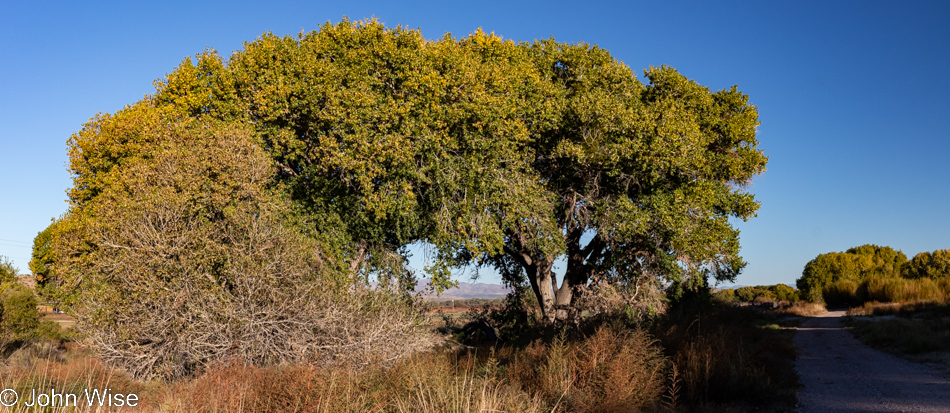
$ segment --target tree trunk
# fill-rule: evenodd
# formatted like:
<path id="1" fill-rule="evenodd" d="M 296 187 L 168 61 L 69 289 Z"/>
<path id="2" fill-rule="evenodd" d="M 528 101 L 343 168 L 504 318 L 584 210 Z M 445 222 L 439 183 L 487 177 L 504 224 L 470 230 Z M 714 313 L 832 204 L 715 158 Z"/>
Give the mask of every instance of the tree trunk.
<path id="1" fill-rule="evenodd" d="M 570 283 L 568 278 L 564 278 L 560 287 L 556 289 L 555 299 L 556 313 L 556 320 L 559 322 L 567 322 L 573 315 L 574 311 L 570 311 L 573 309 L 573 298 L 574 286 Z"/>
<path id="2" fill-rule="evenodd" d="M 561 286 L 557 286 L 557 276 L 552 272 L 553 262 L 544 261 L 526 268 L 528 276 L 542 312 L 542 318 L 545 324 L 551 325 L 557 322 L 564 322 L 569 320 L 574 312 L 572 310 L 575 286 L 568 279 L 562 280 Z"/>
<path id="3" fill-rule="evenodd" d="M 544 254 L 537 250 L 523 249 L 524 237 L 519 234 L 513 238 L 517 241 L 516 248 L 506 247 L 505 252 L 523 267 L 541 309 L 543 322 L 549 326 L 557 322 L 566 322 L 579 315 L 574 309 L 575 292 L 578 287 L 586 284 L 590 278 L 588 264 L 589 260 L 597 260 L 605 247 L 600 237 L 596 237 L 583 249 L 580 245 L 580 239 L 584 229 L 574 229 L 566 240 L 568 247 L 568 267 L 560 286 L 557 282 L 557 277 L 552 270 L 554 261 L 554 257 L 538 256 Z"/>
<path id="4" fill-rule="evenodd" d="M 541 309 L 544 322 L 549 325 L 554 323 L 556 314 L 555 291 L 553 287 L 556 282 L 555 276 L 551 270 L 552 263 L 546 262 L 539 262 L 530 268 L 527 272 Z"/>

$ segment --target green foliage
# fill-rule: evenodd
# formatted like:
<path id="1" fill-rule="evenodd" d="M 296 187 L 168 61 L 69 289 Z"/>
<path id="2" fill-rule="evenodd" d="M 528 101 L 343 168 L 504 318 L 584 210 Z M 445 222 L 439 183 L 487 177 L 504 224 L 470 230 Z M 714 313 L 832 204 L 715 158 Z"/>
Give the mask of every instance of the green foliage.
<path id="1" fill-rule="evenodd" d="M 795 289 L 787 285 L 783 284 L 779 284 L 769 287 L 769 289 L 774 296 L 775 300 L 784 301 L 795 302 L 800 300 L 799 292 Z"/>
<path id="2" fill-rule="evenodd" d="M 19 269 L 14 266 L 12 262 L 5 257 L 0 256 L 0 283 L 5 283 L 12 282 L 16 281 L 16 277 L 19 273 Z"/>
<path id="3" fill-rule="evenodd" d="M 822 294 L 823 302 L 830 306 L 853 305 L 863 302 L 862 297 L 859 296 L 859 284 L 849 279 L 839 279 L 822 290 Z"/>
<path id="4" fill-rule="evenodd" d="M 799 293 L 797 290 L 784 284 L 777 284 L 769 286 L 750 286 L 742 287 L 732 290 L 723 290 L 723 292 L 727 291 L 731 291 L 736 300 L 743 302 L 755 302 L 755 299 L 773 301 L 784 301 L 795 302 L 800 300 Z"/>
<path id="5" fill-rule="evenodd" d="M 39 321 L 39 314 L 37 310 L 37 301 L 32 291 L 27 287 L 15 281 L 0 285 L 0 324 L 0 349 L 13 342 L 26 341 L 34 338 Z"/>
<path id="6" fill-rule="evenodd" d="M 824 292 L 840 281 L 847 281 L 851 283 L 839 283 L 830 296 L 836 300 L 840 299 L 849 302 L 857 299 L 855 295 L 857 285 L 871 278 L 899 276 L 902 268 L 907 261 L 906 256 L 901 252 L 885 246 L 865 245 L 849 249 L 845 252 L 833 252 L 820 255 L 805 265 L 802 276 L 796 282 L 803 299 L 813 302 L 822 302 Z M 849 293 L 845 291 L 851 284 L 855 284 L 855 290 Z"/>
<path id="7" fill-rule="evenodd" d="M 40 319 L 35 330 L 35 337 L 38 339 L 42 339 L 56 341 L 64 340 L 72 336 L 68 330 L 64 331 L 60 324 L 55 321 L 47 319 Z"/>
<path id="8" fill-rule="evenodd" d="M 714 299 L 718 300 L 721 304 L 732 305 L 739 304 L 740 300 L 737 295 L 735 289 L 725 289 L 723 290 L 719 290 L 714 293 L 713 294 Z"/>
<path id="9" fill-rule="evenodd" d="M 927 278 L 934 279 L 950 277 L 950 249 L 944 249 L 931 252 L 922 252 L 916 255 L 902 267 L 902 275 L 906 278 Z"/>
<path id="10" fill-rule="evenodd" d="M 835 252 L 820 255 L 806 265 L 803 275 L 797 282 L 805 299 L 814 302 L 824 301 L 830 305 L 856 305 L 867 301 L 892 302 L 923 300 L 944 300 L 948 291 L 942 284 L 928 281 L 945 279 L 950 272 L 950 250 L 941 250 L 919 253 L 909 262 L 903 252 L 870 244 L 850 249 L 843 253 Z"/>
<path id="11" fill-rule="evenodd" d="M 758 207 L 751 195 L 736 190 L 764 168 L 766 159 L 755 146 L 756 110 L 735 88 L 714 93 L 668 68 L 652 68 L 646 73 L 651 85 L 642 85 L 631 70 L 596 46 L 563 44 L 550 40 L 521 45 L 480 31 L 460 40 L 448 37 L 429 43 L 417 31 L 385 28 L 377 22 L 343 22 L 294 39 L 266 35 L 234 55 L 226 67 L 239 101 L 250 102 L 245 110 L 256 123 L 257 135 L 278 163 L 295 201 L 311 213 L 315 222 L 337 228 L 334 246 L 364 246 L 370 258 L 421 239 L 436 245 L 438 254 L 432 277 L 436 285 L 447 285 L 447 267 L 474 264 L 496 267 L 510 284 L 530 285 L 548 320 L 567 318 L 575 290 L 588 284 L 593 274 L 606 273 L 618 281 L 645 273 L 677 278 L 710 274 L 729 279 L 740 267 L 737 234 L 726 217 L 750 218 Z M 555 286 L 552 265 L 559 256 L 568 258 L 566 282 Z M 594 238 L 584 246 L 585 233 Z"/>
<path id="12" fill-rule="evenodd" d="M 55 236 L 54 232 L 56 223 L 55 219 L 48 227 L 38 233 L 34 239 L 34 243 L 29 266 L 32 273 L 36 278 L 37 284 L 41 285 L 45 284 L 49 281 L 51 274 L 51 266 L 54 261 L 53 255 L 54 249 L 52 245 Z"/>
<path id="13" fill-rule="evenodd" d="M 29 267 L 36 280 L 35 290 L 37 295 L 50 302 L 59 302 L 63 300 L 60 289 L 63 280 L 57 276 L 54 266 L 57 261 L 56 255 L 62 248 L 60 234 L 63 218 L 53 220 L 48 227 L 38 233 L 34 240 Z"/>
<path id="14" fill-rule="evenodd" d="M 741 287 L 736 290 L 735 296 L 741 301 L 746 302 L 751 302 L 755 298 L 755 294 L 756 290 L 755 287 Z"/>
<path id="15" fill-rule="evenodd" d="M 628 67 L 597 46 L 545 40 L 520 44 L 479 30 L 466 37 L 426 40 L 419 31 L 385 27 L 377 21 L 345 21 L 294 37 L 263 36 L 224 60 L 211 50 L 186 60 L 156 85 L 156 93 L 116 113 L 96 116 L 70 139 L 71 210 L 57 226 L 53 249 L 70 252 L 52 263 L 52 276 L 66 293 L 80 291 L 85 275 L 78 269 L 98 266 L 94 259 L 104 249 L 98 225 L 109 225 L 106 215 L 122 203 L 101 198 L 125 184 L 132 165 L 149 160 L 185 127 L 216 136 L 237 124 L 247 128 L 245 139 L 260 146 L 276 166 L 267 185 L 290 201 L 300 229 L 320 243 L 319 257 L 326 268 L 371 282 L 410 285 L 412 276 L 405 268 L 405 246 L 422 241 L 436 246 L 430 277 L 437 289 L 451 286 L 450 269 L 470 265 L 495 267 L 509 284 L 531 289 L 548 324 L 577 317 L 580 292 L 594 282 L 639 286 L 661 284 L 642 281 L 661 278 L 678 286 L 705 286 L 707 277 L 732 280 L 745 264 L 739 256 L 738 232 L 729 220 L 753 218 L 759 205 L 744 189 L 768 162 L 756 142 L 757 110 L 736 87 L 714 92 L 667 67 L 648 68 L 644 85 Z M 225 204 L 223 211 L 195 209 L 191 213 L 211 221 L 239 205 Z M 567 261 L 566 274 L 558 285 L 552 266 L 559 258 Z M 149 195 L 157 198 L 207 190 L 189 187 Z M 203 263 L 219 269 L 227 260 L 212 252 Z"/>

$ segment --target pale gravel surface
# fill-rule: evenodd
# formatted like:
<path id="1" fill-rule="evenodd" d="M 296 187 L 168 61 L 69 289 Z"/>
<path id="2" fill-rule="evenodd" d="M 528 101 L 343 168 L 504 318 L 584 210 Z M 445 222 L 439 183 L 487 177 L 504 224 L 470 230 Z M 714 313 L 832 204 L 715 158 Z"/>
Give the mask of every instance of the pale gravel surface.
<path id="1" fill-rule="evenodd" d="M 803 387 L 799 393 L 800 413 L 826 412 L 950 412 L 950 376 L 927 366 L 910 362 L 867 347 L 842 328 L 840 321 L 845 311 L 832 311 L 823 315 L 807 319 L 798 329 L 794 340 L 800 352 L 796 365 Z"/>

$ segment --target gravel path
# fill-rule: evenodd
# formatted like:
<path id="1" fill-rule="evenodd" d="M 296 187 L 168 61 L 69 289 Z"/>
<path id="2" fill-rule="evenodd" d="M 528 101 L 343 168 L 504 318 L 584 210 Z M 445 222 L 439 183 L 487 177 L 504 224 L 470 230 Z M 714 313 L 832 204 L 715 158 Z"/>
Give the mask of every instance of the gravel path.
<path id="1" fill-rule="evenodd" d="M 844 311 L 832 311 L 820 316 L 811 318 L 802 323 L 795 337 L 795 342 L 799 349 L 799 357 L 795 365 L 804 387 L 799 392 L 800 412 L 950 412 L 950 377 L 932 368 L 911 362 L 871 349 L 863 344 L 842 328 L 840 321 Z"/>

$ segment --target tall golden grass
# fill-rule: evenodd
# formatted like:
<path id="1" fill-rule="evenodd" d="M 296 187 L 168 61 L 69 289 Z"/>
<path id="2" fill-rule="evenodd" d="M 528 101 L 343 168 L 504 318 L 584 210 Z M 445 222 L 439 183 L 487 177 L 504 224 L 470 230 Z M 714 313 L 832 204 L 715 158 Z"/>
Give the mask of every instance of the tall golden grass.
<path id="1" fill-rule="evenodd" d="M 15 412 L 66 412 L 135 411 L 149 408 L 147 401 L 141 400 L 135 408 L 112 408 L 94 403 L 90 406 L 85 398 L 77 397 L 74 407 L 59 406 L 43 407 L 39 406 L 29 407 L 25 405 L 32 391 L 43 392 L 55 391 L 64 394 L 69 393 L 82 395 L 86 389 L 110 389 L 111 393 L 134 394 L 140 396 L 145 395 L 147 386 L 141 383 L 130 380 L 127 376 L 107 366 L 89 352 L 72 345 L 63 347 L 51 342 L 42 342 L 32 344 L 11 354 L 0 369 L 0 381 L 5 389 L 13 389 L 19 396 L 18 404 L 10 407 L 0 407 L 0 411 Z"/>
<path id="2" fill-rule="evenodd" d="M 496 347 L 448 347 L 415 354 L 386 367 L 372 366 L 355 370 L 349 365 L 288 365 L 265 367 L 249 366 L 237 360 L 212 366 L 198 376 L 169 382 L 140 382 L 106 365 L 90 352 L 71 344 L 65 348 L 50 344 L 33 344 L 12 354 L 0 366 L 0 382 L 22 394 L 51 388 L 80 395 L 84 388 L 111 388 L 113 392 L 139 395 L 138 407 L 127 411 L 223 413 L 228 412 L 543 412 L 714 411 L 781 406 L 793 406 L 797 380 L 793 369 L 794 351 L 787 337 L 766 319 L 770 313 L 739 309 L 727 309 L 681 318 L 664 319 L 638 328 L 612 323 L 583 333 L 579 331 L 525 344 Z M 80 406 L 79 412 L 103 411 L 96 406 Z M 71 409 L 54 408 L 41 411 L 75 411 Z"/>
<path id="3" fill-rule="evenodd" d="M 805 301 L 798 301 L 787 306 L 780 307 L 777 311 L 779 313 L 802 317 L 811 317 L 823 314 L 827 312 L 825 304 L 821 303 L 813 303 Z"/>
<path id="4" fill-rule="evenodd" d="M 860 283 L 849 280 L 839 280 L 825 289 L 823 295 L 826 302 L 830 305 L 838 305 L 859 306 L 867 302 L 877 302 L 882 303 L 895 302 L 943 302 L 950 298 L 950 279 L 946 278 L 936 280 L 928 278 L 911 279 L 894 277 L 879 277 L 877 278 L 870 278 Z"/>
<path id="5" fill-rule="evenodd" d="M 667 405 L 688 406 L 691 410 L 706 411 L 735 411 L 738 405 L 739 411 L 763 410 L 790 411 L 796 402 L 796 393 L 799 382 L 793 363 L 796 351 L 791 339 L 793 333 L 773 322 L 780 314 L 733 307 L 699 314 L 657 326 L 663 329 L 658 334 L 675 366 L 676 380 L 672 380 Z"/>
<path id="6" fill-rule="evenodd" d="M 642 330 L 613 329 L 604 327 L 585 338 L 573 340 L 536 341 L 527 347 L 473 348 L 458 351 L 445 349 L 416 354 L 386 368 L 353 369 L 344 365 L 319 367 L 298 365 L 255 367 L 236 362 L 214 366 L 195 378 L 170 382 L 138 382 L 111 368 L 81 349 L 62 350 L 34 345 L 11 356 L 0 373 L 3 383 L 22 394 L 54 388 L 59 392 L 81 394 L 85 388 L 110 388 L 115 392 L 138 394 L 140 401 L 135 411 L 190 412 L 220 413 L 227 412 L 502 412 L 617 412 L 650 409 L 657 405 L 665 388 L 670 363 L 658 343 Z"/>

